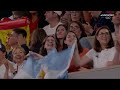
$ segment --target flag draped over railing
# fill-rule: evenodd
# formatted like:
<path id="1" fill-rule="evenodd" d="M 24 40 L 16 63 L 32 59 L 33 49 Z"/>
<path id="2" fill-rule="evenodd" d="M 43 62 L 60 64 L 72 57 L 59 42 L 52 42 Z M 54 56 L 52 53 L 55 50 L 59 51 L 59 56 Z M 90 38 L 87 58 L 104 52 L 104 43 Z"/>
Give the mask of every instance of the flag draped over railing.
<path id="1" fill-rule="evenodd" d="M 8 36 L 7 35 L 11 33 L 14 28 L 22 28 L 26 30 L 27 34 L 27 39 L 26 37 L 27 43 L 27 45 L 29 45 L 30 37 L 30 32 L 29 28 L 28 19 L 26 18 L 22 18 L 24 19 L 13 20 L 5 22 L 1 22 L 0 25 L 0 38 L 3 44 L 6 46 L 6 40 Z"/>
<path id="2" fill-rule="evenodd" d="M 74 44 L 67 49 L 60 52 L 57 52 L 56 49 L 54 49 L 46 56 L 42 59 L 38 60 L 34 60 L 33 56 L 31 54 L 28 58 L 22 69 L 22 70 L 28 74 L 28 76 L 30 76 L 35 79 L 35 78 L 39 78 L 40 71 L 43 70 L 44 70 L 45 74 L 44 79 L 58 79 L 64 76 L 65 72 L 66 72 L 70 65 L 70 63 L 72 59 L 75 47 L 75 44 Z M 24 74 L 18 77 L 19 79 L 20 77 L 23 78 L 24 76 Z M 26 79 L 30 79 L 28 78 L 26 77 Z"/>

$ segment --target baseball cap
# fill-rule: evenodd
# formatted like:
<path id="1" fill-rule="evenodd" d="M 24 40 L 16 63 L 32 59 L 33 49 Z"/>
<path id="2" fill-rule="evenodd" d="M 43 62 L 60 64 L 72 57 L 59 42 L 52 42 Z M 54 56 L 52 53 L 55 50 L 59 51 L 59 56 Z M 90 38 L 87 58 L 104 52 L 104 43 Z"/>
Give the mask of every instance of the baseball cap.
<path id="1" fill-rule="evenodd" d="M 62 11 L 53 11 L 56 13 L 60 16 L 62 13 Z"/>
<path id="2" fill-rule="evenodd" d="M 6 52 L 6 49 L 4 45 L 0 43 L 0 51 L 5 52 Z"/>

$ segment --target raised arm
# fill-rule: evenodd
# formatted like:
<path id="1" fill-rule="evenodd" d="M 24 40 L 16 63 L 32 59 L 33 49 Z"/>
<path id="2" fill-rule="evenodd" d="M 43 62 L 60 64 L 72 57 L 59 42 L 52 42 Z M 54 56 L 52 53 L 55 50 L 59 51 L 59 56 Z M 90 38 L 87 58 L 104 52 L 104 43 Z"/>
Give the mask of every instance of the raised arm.
<path id="1" fill-rule="evenodd" d="M 80 67 L 90 62 L 92 60 L 86 55 L 81 58 L 80 57 L 78 50 L 77 45 L 76 46 L 73 57 L 75 61 L 75 65 L 78 67 L 79 65 Z"/>
<path id="2" fill-rule="evenodd" d="M 120 65 L 120 32 L 119 32 L 117 34 L 116 32 L 116 37 L 115 41 L 116 39 L 115 44 L 115 49 L 116 47 L 115 54 L 113 60 L 114 61 L 110 61 L 108 62 L 108 66 L 115 65 Z"/>
<path id="3" fill-rule="evenodd" d="M 118 64 L 119 66 L 120 62 L 120 57 L 119 59 L 120 55 L 120 44 L 117 40 L 115 47 L 116 47 L 116 52 L 113 60 L 113 64 Z"/>

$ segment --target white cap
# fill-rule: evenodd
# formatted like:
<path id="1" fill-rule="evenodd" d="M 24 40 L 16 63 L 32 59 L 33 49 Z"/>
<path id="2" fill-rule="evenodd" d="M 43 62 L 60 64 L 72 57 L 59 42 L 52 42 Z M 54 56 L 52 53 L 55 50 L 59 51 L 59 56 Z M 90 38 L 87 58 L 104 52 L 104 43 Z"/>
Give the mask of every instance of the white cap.
<path id="1" fill-rule="evenodd" d="M 53 11 L 56 13 L 60 16 L 62 13 L 62 11 Z"/>

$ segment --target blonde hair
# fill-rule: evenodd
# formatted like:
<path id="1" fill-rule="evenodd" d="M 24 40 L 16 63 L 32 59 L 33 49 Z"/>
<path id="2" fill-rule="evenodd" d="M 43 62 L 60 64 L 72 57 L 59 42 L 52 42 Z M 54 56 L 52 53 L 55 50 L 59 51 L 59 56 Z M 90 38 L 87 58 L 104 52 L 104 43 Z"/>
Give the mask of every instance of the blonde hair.
<path id="1" fill-rule="evenodd" d="M 20 46 L 18 46 L 14 48 L 12 52 L 12 54 L 18 49 L 22 50 L 24 54 L 26 54 L 25 50 Z"/>

